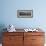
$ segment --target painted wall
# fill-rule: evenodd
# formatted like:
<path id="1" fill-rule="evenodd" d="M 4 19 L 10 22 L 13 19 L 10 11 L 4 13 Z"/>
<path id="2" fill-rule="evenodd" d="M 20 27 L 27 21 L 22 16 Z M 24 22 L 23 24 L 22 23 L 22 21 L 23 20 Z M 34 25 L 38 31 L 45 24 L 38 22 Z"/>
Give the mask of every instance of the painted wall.
<path id="1" fill-rule="evenodd" d="M 31 27 L 29 28 L 34 27 L 32 28 L 36 27 L 39 27 L 39 24 L 41 28 L 45 30 L 43 31 L 46 31 L 46 0 L 0 0 L 0 25 L 3 25 L 3 27 L 9 25 L 9 24 L 13 24 L 16 28 L 27 28 Z M 24 10 L 29 9 L 30 10 L 31 9 L 32 10 L 33 8 L 33 18 L 17 18 L 17 10 L 21 10 L 19 9 L 26 9 Z"/>

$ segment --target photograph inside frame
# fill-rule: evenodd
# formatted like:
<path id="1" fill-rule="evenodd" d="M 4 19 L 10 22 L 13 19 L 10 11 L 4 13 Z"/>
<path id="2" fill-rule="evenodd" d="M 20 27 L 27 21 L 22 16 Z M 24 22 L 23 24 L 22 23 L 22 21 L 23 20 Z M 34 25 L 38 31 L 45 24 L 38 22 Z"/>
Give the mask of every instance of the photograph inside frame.
<path id="1" fill-rule="evenodd" d="M 33 16 L 33 10 L 17 10 L 17 17 L 20 18 L 32 18 Z"/>

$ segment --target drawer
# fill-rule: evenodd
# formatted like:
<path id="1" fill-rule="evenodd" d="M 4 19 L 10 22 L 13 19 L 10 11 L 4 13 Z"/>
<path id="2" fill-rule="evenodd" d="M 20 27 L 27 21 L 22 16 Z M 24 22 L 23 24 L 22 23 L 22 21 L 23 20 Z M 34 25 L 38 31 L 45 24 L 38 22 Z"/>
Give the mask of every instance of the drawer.
<path id="1" fill-rule="evenodd" d="M 32 46 L 44 46 L 44 44 L 32 44 Z"/>
<path id="2" fill-rule="evenodd" d="M 23 36 L 4 36 L 3 39 L 3 43 L 7 43 L 6 44 L 10 43 L 19 42 L 23 41 Z"/>
<path id="3" fill-rule="evenodd" d="M 46 34 L 43 32 L 24 32 L 24 36 L 32 36 L 30 35 L 35 36 L 42 36 L 40 35 L 44 36 Z"/>
<path id="4" fill-rule="evenodd" d="M 32 43 L 35 44 L 43 44 L 44 42 L 44 36 L 32 36 Z"/>
<path id="5" fill-rule="evenodd" d="M 2 46 L 16 46 L 13 44 L 2 44 Z"/>
<path id="6" fill-rule="evenodd" d="M 3 35 L 6 36 L 23 36 L 23 32 L 4 32 Z"/>
<path id="7" fill-rule="evenodd" d="M 7 43 L 9 44 L 2 44 L 2 46 L 23 46 L 23 43 L 16 43 L 18 44 L 14 43 L 13 44 Z"/>

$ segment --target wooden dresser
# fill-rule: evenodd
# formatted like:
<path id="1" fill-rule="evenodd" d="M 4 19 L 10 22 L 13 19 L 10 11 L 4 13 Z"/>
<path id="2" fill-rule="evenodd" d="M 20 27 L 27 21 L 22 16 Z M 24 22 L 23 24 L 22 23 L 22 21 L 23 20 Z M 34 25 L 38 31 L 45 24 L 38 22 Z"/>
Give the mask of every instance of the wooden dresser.
<path id="1" fill-rule="evenodd" d="M 44 38 L 45 39 L 44 35 L 45 37 L 44 33 L 45 34 L 44 32 L 3 32 L 3 40 L 2 45 L 5 46 L 44 46 L 44 40 L 45 42 Z"/>

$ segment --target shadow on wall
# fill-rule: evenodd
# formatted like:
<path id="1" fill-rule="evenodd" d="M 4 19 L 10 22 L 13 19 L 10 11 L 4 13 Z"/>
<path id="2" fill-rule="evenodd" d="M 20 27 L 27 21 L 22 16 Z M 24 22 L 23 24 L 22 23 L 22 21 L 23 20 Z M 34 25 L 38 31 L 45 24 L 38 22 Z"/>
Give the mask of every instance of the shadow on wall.
<path id="1" fill-rule="evenodd" d="M 3 24 L 0 24 L 0 43 L 2 43 L 2 36 L 4 35 L 1 33 L 7 31 L 3 29 L 7 27 Z"/>

